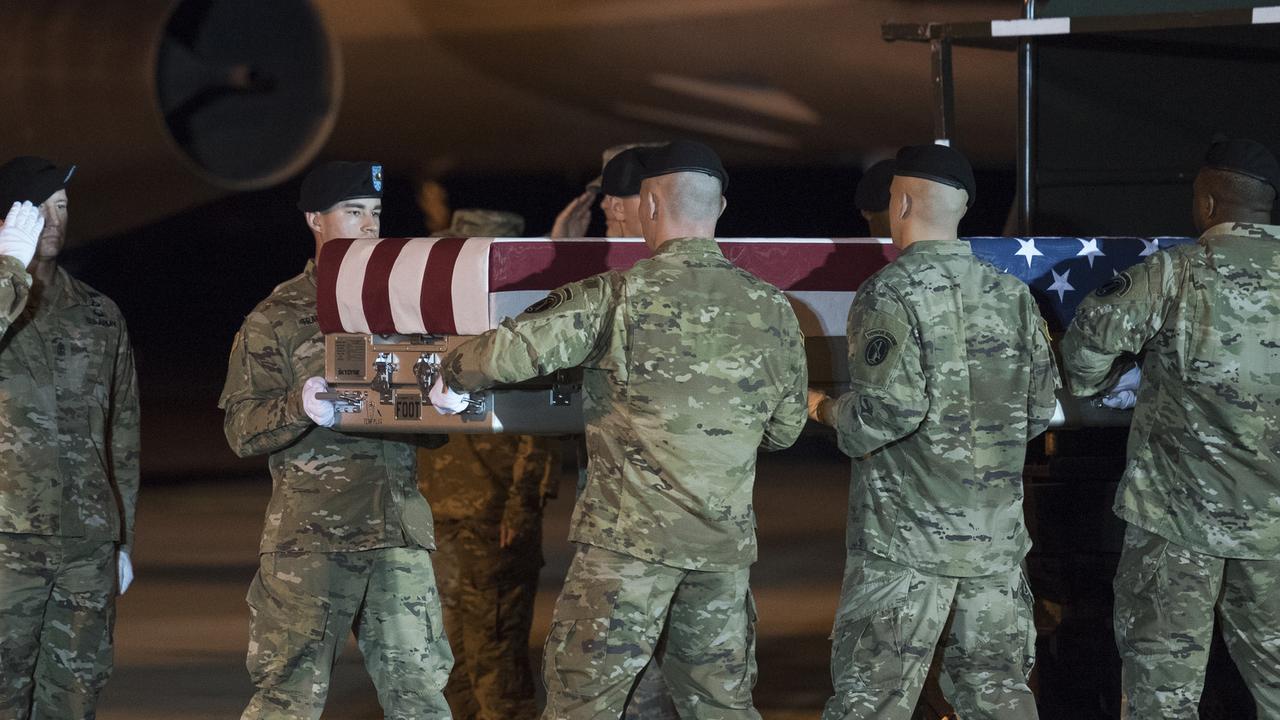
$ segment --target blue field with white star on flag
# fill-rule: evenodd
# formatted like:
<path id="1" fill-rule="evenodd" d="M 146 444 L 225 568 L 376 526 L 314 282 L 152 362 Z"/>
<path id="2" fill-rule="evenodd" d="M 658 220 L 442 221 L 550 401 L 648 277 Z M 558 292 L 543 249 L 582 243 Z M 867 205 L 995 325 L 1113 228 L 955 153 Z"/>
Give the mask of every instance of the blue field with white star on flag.
<path id="1" fill-rule="evenodd" d="M 968 237 L 975 255 L 1028 283 L 1052 329 L 1063 330 L 1069 323 L 1080 301 L 1088 294 L 1112 277 L 1158 251 L 1175 245 L 1196 242 L 1192 237 L 1147 237 Z"/>

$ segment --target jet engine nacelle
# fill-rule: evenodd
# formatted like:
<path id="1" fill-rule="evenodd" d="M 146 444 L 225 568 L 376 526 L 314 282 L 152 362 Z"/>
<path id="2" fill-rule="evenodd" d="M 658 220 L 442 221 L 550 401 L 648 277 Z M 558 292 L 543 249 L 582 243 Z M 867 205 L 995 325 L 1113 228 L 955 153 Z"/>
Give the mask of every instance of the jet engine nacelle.
<path id="1" fill-rule="evenodd" d="M 4 34 L 0 41 L 0 155 L 36 154 L 80 168 L 71 187 L 73 237 L 97 237 L 122 231 L 231 191 L 259 189 L 278 183 L 308 165 L 325 142 L 335 121 L 342 88 L 337 46 L 327 32 L 317 9 L 307 0 L 12 0 L 0 4 Z"/>

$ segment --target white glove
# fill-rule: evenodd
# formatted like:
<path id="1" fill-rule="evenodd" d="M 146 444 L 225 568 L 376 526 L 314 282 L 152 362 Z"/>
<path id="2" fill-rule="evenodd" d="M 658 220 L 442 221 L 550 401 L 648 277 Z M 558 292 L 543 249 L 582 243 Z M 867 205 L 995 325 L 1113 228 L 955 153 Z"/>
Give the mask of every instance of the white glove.
<path id="1" fill-rule="evenodd" d="M 302 396 L 303 408 L 308 417 L 320 427 L 331 427 L 335 422 L 336 418 L 335 403 L 330 400 L 324 400 L 316 398 L 317 393 L 329 392 L 329 386 L 323 378 L 314 375 L 306 380 L 302 389 Z"/>
<path id="2" fill-rule="evenodd" d="M 429 392 L 429 398 L 436 411 L 442 415 L 454 415 L 460 413 L 468 407 L 469 394 L 455 392 L 444 384 L 442 378 L 438 375 Z"/>
<path id="3" fill-rule="evenodd" d="M 29 201 L 20 203 L 15 202 L 8 212 L 0 232 L 0 254 L 14 257 L 25 267 L 30 264 L 34 255 L 39 237 L 45 224 L 43 213 Z"/>
<path id="4" fill-rule="evenodd" d="M 118 579 L 119 583 L 118 592 L 119 595 L 124 595 L 134 579 L 134 573 L 129 552 L 121 549 L 118 553 Z"/>
<path id="5" fill-rule="evenodd" d="M 1101 403 L 1108 408 L 1119 409 L 1130 409 L 1136 405 L 1136 393 L 1141 381 L 1140 367 L 1136 366 L 1122 375 L 1111 391 L 1101 398 Z"/>

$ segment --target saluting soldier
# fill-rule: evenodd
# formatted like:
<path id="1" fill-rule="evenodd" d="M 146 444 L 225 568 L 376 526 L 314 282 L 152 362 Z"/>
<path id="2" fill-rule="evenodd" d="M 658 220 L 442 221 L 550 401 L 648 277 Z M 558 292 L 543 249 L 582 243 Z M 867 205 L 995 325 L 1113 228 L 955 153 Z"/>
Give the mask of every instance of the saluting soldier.
<path id="1" fill-rule="evenodd" d="M 863 283 L 849 313 L 848 330 L 851 391 L 836 399 L 810 391 L 811 417 L 835 427 L 841 449 L 853 459 L 845 576 L 833 633 L 832 672 L 835 693 L 825 706 L 824 718 L 910 718 L 938 642 L 944 642 L 944 667 L 956 685 L 951 702 L 962 718 L 1036 718 L 1036 705 L 1027 683 L 1034 659 L 1033 600 L 1020 564 L 1031 544 L 1022 516 L 1022 475 L 1027 442 L 1045 430 L 1056 406 L 1057 378 L 1046 329 L 1026 285 L 974 256 L 969 244 L 958 240 L 957 225 L 975 196 L 975 182 L 969 162 L 956 150 L 937 144 L 903 148 L 897 155 L 889 209 L 892 237 L 902 255 Z"/>
<path id="2" fill-rule="evenodd" d="M 1193 216 L 1200 242 L 1159 252 L 1107 282 L 1082 303 L 1061 344 L 1070 390 L 1078 396 L 1105 392 L 1135 356 L 1140 357 L 1142 376 L 1128 442 L 1128 461 L 1113 508 L 1128 524 L 1116 579 L 1114 629 L 1123 664 L 1122 683 L 1131 719 L 1197 718 L 1217 608 L 1228 650 L 1256 701 L 1258 718 L 1280 718 L 1280 226 L 1270 224 L 1280 186 L 1280 166 L 1270 151 L 1252 140 L 1231 140 L 1213 144 L 1194 182 Z"/>
<path id="3" fill-rule="evenodd" d="M 653 256 L 624 272 L 609 272 L 561 287 L 517 317 L 451 352 L 442 365 L 442 377 L 431 395 L 438 408 L 461 410 L 460 394 L 581 365 L 585 371 L 583 390 L 589 461 L 587 484 L 575 507 L 570 539 L 579 545 L 557 605 L 544 656 L 548 703 L 543 718 L 558 720 L 618 716 L 665 628 L 667 635 L 660 666 L 683 718 L 758 718 L 750 694 L 755 681 L 755 610 L 748 587 L 749 565 L 757 558 L 752 497 L 757 449 L 781 449 L 794 443 L 804 423 L 805 356 L 797 319 L 782 292 L 734 266 L 723 256 L 713 237 L 727 177 L 715 152 L 700 143 L 682 141 L 641 152 L 640 225 Z"/>
<path id="4" fill-rule="evenodd" d="M 456 661 L 444 693 L 457 720 L 527 720 L 537 716 L 535 688 L 529 661 L 529 643 L 539 571 L 542 566 L 542 523 L 545 500 L 554 495 L 559 463 L 559 437 L 455 433 L 442 448 L 419 450 L 419 484 L 434 513 L 438 549 L 433 557 L 443 606 L 444 623 Z M 453 213 L 451 225 L 441 234 L 456 237 L 519 237 L 524 230 L 524 219 L 511 212 L 461 208 Z"/>
<path id="5" fill-rule="evenodd" d="M 0 718 L 93 718 L 97 699 L 112 671 L 115 599 L 132 581 L 131 553 L 139 478 L 139 415 L 136 373 L 124 318 L 113 301 L 68 274 L 56 261 L 65 243 L 69 212 L 66 186 L 75 168 L 58 168 L 48 159 L 26 156 L 0 166 L 0 207 L 21 200 L 37 205 L 45 223 L 27 270 L 32 278 L 25 305 L 0 342 Z"/>
<path id="6" fill-rule="evenodd" d="M 249 314 L 234 341 L 220 407 L 226 410 L 224 431 L 231 447 L 240 457 L 268 454 L 273 486 L 260 547 L 260 568 L 248 591 L 250 634 L 247 667 L 256 691 L 242 718 L 319 718 L 325 704 L 332 665 L 353 629 L 387 718 L 450 718 L 443 692 L 452 663 L 429 553 L 434 547 L 431 510 L 417 488 L 415 447 L 399 439 L 336 432 L 334 402 L 316 397 L 329 389 L 324 380 L 324 341 L 316 320 L 316 271 L 314 258 L 298 276 L 280 285 Z M 369 162 L 331 162 L 316 167 L 303 182 L 299 206 L 314 237 L 317 258 L 322 244 L 334 238 L 379 237 L 383 170 Z M 438 447 L 443 436 L 422 436 L 417 442 Z"/>

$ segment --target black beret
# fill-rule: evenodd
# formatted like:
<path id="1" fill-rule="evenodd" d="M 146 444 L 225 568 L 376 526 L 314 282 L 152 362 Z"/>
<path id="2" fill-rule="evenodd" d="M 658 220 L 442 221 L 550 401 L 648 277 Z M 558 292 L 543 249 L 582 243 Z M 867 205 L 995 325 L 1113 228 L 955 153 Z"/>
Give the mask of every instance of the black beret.
<path id="1" fill-rule="evenodd" d="M 890 189 L 896 166 L 895 159 L 886 159 L 875 163 L 865 171 L 856 188 L 854 201 L 858 211 L 879 212 L 888 209 L 890 202 Z"/>
<path id="2" fill-rule="evenodd" d="M 59 190 L 63 189 L 70 180 L 76 169 L 75 165 L 65 168 L 59 168 L 47 159 L 31 156 L 19 156 L 0 166 L 0 207 L 8 208 L 15 202 L 29 201 L 38 206 Z"/>
<path id="3" fill-rule="evenodd" d="M 323 212 L 344 200 L 356 198 L 381 198 L 383 187 L 382 165 L 368 162 L 331 161 L 316 166 L 302 182 L 298 209 L 304 212 Z"/>
<path id="4" fill-rule="evenodd" d="M 677 140 L 668 144 L 649 148 L 636 148 L 639 162 L 642 167 L 641 179 L 681 172 L 698 172 L 713 176 L 720 180 L 722 194 L 727 186 L 728 176 L 718 155 L 708 145 L 688 140 Z"/>
<path id="5" fill-rule="evenodd" d="M 1214 142 L 1209 149 L 1204 162 L 1205 167 L 1238 173 L 1267 183 L 1280 194 L 1280 165 L 1275 157 L 1263 144 L 1247 139 L 1232 139 Z"/>
<path id="6" fill-rule="evenodd" d="M 639 163 L 638 152 L 636 148 L 630 148 L 615 155 L 604 167 L 602 174 L 601 190 L 604 194 L 619 197 L 629 197 L 639 194 L 643 169 Z"/>
<path id="7" fill-rule="evenodd" d="M 976 182 L 972 168 L 967 159 L 958 151 L 948 146 L 931 143 L 927 144 L 903 147 L 897 154 L 895 176 L 917 177 L 964 190 L 968 193 L 966 206 L 971 207 L 976 197 Z"/>

